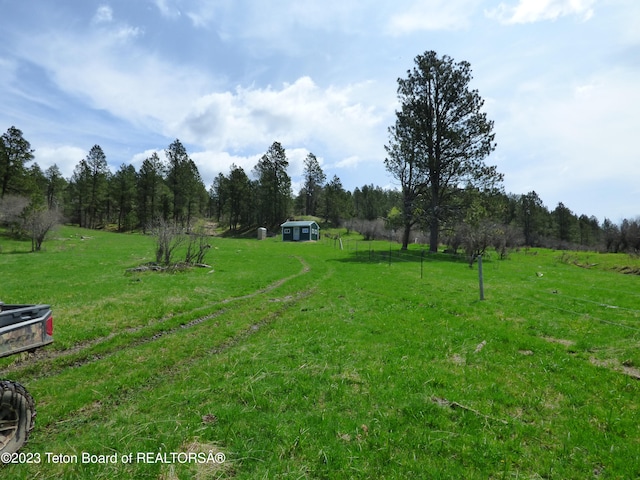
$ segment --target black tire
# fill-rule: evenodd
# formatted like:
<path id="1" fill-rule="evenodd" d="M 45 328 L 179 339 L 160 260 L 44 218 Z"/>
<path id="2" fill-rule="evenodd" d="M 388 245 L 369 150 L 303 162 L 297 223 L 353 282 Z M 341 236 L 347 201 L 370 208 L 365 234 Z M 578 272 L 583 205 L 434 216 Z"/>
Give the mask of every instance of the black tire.
<path id="1" fill-rule="evenodd" d="M 13 453 L 18 451 L 26 442 L 30 433 L 34 427 L 36 413 L 34 400 L 24 387 L 18 383 L 10 381 L 0 381 L 0 453 Z"/>

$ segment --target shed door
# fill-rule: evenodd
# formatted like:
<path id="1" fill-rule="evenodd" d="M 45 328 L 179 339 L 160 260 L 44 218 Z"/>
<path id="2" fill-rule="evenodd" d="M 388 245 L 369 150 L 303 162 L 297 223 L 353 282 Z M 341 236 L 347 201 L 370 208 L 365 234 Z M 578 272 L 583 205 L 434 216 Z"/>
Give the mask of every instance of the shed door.
<path id="1" fill-rule="evenodd" d="M 300 239 L 300 227 L 293 227 L 293 241 L 299 241 Z"/>

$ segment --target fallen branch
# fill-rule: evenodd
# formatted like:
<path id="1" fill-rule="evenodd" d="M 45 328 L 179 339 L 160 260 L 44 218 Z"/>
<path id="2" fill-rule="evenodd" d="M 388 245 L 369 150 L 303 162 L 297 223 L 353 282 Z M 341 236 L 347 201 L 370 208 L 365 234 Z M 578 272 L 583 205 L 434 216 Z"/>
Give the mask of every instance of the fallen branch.
<path id="1" fill-rule="evenodd" d="M 128 269 L 127 268 L 127 272 L 137 272 L 156 271 L 161 271 L 166 270 L 166 267 L 163 267 L 159 265 L 142 265 L 140 266 Z"/>
<path id="2" fill-rule="evenodd" d="M 137 272 L 145 272 L 150 271 L 185 270 L 193 267 L 202 268 L 212 268 L 211 266 L 203 263 L 189 263 L 179 262 L 168 266 L 164 266 L 153 263 L 146 264 L 131 268 L 130 268 L 125 271 L 130 273 Z"/>
<path id="3" fill-rule="evenodd" d="M 593 267 L 597 266 L 597 263 L 587 264 L 582 264 L 577 261 L 573 261 L 573 264 L 581 268 L 589 269 Z"/>
<path id="4" fill-rule="evenodd" d="M 454 401 L 450 401 L 446 399 L 440 397 L 432 396 L 431 399 L 432 401 L 440 406 L 444 407 L 448 407 L 454 409 L 460 409 L 465 410 L 471 412 L 480 417 L 490 420 L 496 421 L 507 425 L 508 421 L 490 416 L 482 413 L 470 407 L 466 406 Z"/>

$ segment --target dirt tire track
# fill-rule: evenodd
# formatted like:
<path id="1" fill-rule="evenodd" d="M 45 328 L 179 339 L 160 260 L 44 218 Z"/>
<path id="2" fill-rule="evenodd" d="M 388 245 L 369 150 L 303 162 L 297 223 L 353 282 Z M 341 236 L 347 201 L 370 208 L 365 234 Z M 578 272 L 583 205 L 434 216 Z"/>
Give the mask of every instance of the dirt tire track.
<path id="1" fill-rule="evenodd" d="M 41 362 L 53 361 L 57 359 L 71 356 L 106 342 L 122 334 L 134 334 L 150 326 L 149 324 L 118 330 L 106 336 L 78 343 L 65 350 L 40 350 L 28 354 L 27 358 L 17 357 L 15 361 L 2 369 L 3 375 L 14 373 L 33 366 Z M 253 298 L 271 292 L 291 280 L 308 273 L 311 269 L 304 259 L 297 256 L 292 256 L 301 263 L 302 269 L 297 273 L 278 280 L 263 288 L 246 295 L 224 299 L 218 302 L 184 312 L 179 315 L 185 315 L 219 305 L 224 305 Z M 211 314 L 200 317 L 175 327 L 160 331 L 144 337 L 132 340 L 126 348 L 134 347 L 176 332 L 183 329 L 192 327 L 222 315 L 227 312 L 225 308 Z M 39 378 L 52 375 L 67 367 L 77 367 L 98 360 L 114 352 L 108 352 L 102 355 L 98 354 L 68 364 L 55 369 L 47 369 L 46 375 L 35 375 L 31 378 Z M 154 325 L 165 323 L 177 317 L 170 315 L 157 320 Z M 118 349 L 125 347 L 121 345 Z"/>
<path id="2" fill-rule="evenodd" d="M 160 383 L 164 383 L 181 374 L 184 369 L 188 369 L 194 363 L 199 361 L 208 356 L 221 354 L 236 346 L 256 334 L 265 327 L 273 323 L 287 311 L 303 299 L 311 295 L 317 289 L 311 288 L 307 290 L 300 291 L 284 300 L 281 307 L 267 315 L 259 321 L 255 322 L 240 330 L 234 335 L 224 340 L 216 346 L 197 356 L 190 356 L 179 362 L 160 369 L 154 379 L 147 381 L 143 387 L 132 388 L 124 388 L 115 396 L 86 405 L 77 410 L 67 413 L 64 417 L 53 420 L 42 427 L 43 431 L 49 433 L 53 431 L 59 433 L 61 426 L 71 417 L 76 419 L 81 416 L 88 417 L 111 408 L 114 403 L 120 403 L 127 400 L 131 394 L 138 394 L 142 391 L 148 391 Z M 97 361 L 107 357 L 117 352 L 110 352 L 109 354 L 91 361 Z M 150 343 L 154 339 L 150 339 L 141 343 Z M 181 329 L 177 326 L 176 330 Z"/>

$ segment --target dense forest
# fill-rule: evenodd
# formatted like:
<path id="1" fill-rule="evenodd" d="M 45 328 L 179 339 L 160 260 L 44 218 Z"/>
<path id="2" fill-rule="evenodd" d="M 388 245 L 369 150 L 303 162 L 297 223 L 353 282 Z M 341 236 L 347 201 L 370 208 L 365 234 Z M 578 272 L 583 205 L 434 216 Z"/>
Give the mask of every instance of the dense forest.
<path id="1" fill-rule="evenodd" d="M 233 164 L 227 174 L 220 173 L 207 189 L 195 164 L 180 141 L 176 140 L 167 147 L 163 155 L 155 153 L 143 161 L 139 169 L 123 163 L 115 172 L 110 169 L 105 153 L 98 144 L 91 148 L 86 158 L 79 160 L 70 178 L 64 178 L 56 164 L 42 171 L 29 143 L 18 128 L 12 126 L 0 138 L 0 221 L 13 235 L 23 235 L 32 239 L 33 250 L 39 250 L 46 235 L 55 225 L 65 222 L 93 229 L 111 229 L 121 232 L 148 231 L 156 221 L 170 222 L 187 230 L 198 222 L 206 221 L 237 233 L 251 231 L 258 226 L 265 226 L 272 232 L 277 233 L 279 224 L 290 218 L 309 216 L 317 218 L 326 226 L 341 226 L 361 233 L 368 239 L 400 240 L 403 227 L 403 192 L 366 185 L 347 192 L 336 175 L 328 180 L 316 157 L 311 152 L 305 160 L 303 187 L 295 195 L 292 191 L 285 148 L 275 141 L 249 173 Z M 454 251 L 462 248 L 469 253 L 478 253 L 492 247 L 503 253 L 516 246 L 543 246 L 561 249 L 589 249 L 612 252 L 640 253 L 640 218 L 623 220 L 620 225 L 606 219 L 601 224 L 595 216 L 578 215 L 561 203 L 549 210 L 534 191 L 523 194 L 505 193 L 502 188 L 482 190 L 460 185 L 448 207 L 453 212 L 440 227 L 442 243 Z M 410 233 L 412 242 L 428 243 L 429 225 L 416 223 Z"/>

